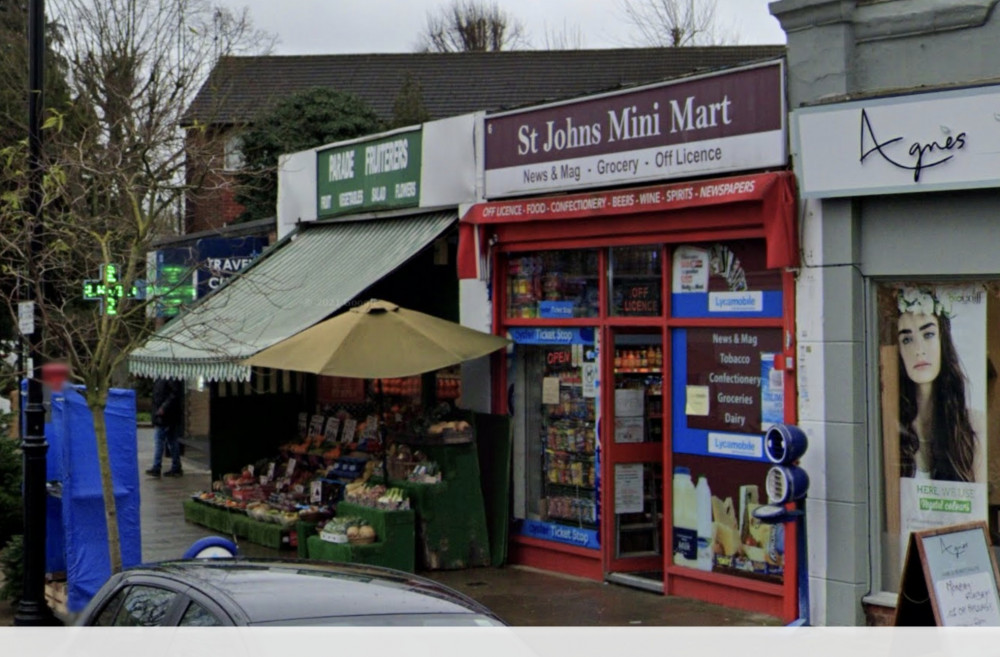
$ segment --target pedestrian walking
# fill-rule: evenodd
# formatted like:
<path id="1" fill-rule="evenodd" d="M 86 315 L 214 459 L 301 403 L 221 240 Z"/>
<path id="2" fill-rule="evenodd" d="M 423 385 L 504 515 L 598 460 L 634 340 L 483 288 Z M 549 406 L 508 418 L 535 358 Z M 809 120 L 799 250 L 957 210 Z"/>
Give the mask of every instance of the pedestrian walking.
<path id="1" fill-rule="evenodd" d="M 172 477 L 182 475 L 179 438 L 181 430 L 183 396 L 184 390 L 182 381 L 170 379 L 157 379 L 154 383 L 152 394 L 152 420 L 154 427 L 154 454 L 152 467 L 145 471 L 148 476 L 159 477 L 161 473 L 163 455 L 165 447 L 171 457 L 171 468 L 162 475 Z"/>

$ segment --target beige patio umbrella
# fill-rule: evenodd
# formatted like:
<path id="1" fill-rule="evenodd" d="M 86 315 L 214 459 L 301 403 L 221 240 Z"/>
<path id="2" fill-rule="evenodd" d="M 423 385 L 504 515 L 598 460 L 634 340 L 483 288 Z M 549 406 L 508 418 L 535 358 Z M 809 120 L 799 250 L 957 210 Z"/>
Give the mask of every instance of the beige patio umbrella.
<path id="1" fill-rule="evenodd" d="M 372 379 L 405 377 L 435 370 L 486 355 L 504 347 L 509 343 L 507 339 L 472 329 L 382 300 L 372 300 L 315 325 L 259 352 L 242 363 L 248 365 L 334 376 Z"/>

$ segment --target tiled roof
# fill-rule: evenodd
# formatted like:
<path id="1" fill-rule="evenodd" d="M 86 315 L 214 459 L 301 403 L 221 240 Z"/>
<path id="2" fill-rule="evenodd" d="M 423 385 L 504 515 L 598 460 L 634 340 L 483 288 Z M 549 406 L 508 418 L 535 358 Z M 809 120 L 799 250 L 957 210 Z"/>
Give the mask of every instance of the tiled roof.
<path id="1" fill-rule="evenodd" d="M 185 120 L 229 125 L 251 122 L 255 114 L 286 95 L 311 87 L 320 86 L 351 92 L 365 100 L 383 120 L 391 119 L 394 101 L 408 71 L 421 84 L 424 104 L 433 119 L 482 110 L 491 111 L 513 108 L 678 77 L 700 71 L 717 69 L 784 56 L 785 45 L 737 46 L 535 51 L 510 51 L 479 53 L 428 53 L 237 57 L 222 59 L 189 108 Z"/>

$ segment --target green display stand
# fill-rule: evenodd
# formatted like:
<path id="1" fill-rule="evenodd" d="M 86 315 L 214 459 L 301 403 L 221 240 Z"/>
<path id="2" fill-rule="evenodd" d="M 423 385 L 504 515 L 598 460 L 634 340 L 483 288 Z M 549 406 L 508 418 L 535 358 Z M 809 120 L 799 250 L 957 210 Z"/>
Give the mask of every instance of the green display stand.
<path id="1" fill-rule="evenodd" d="M 337 562 L 351 562 L 382 566 L 413 573 L 415 569 L 415 514 L 412 510 L 390 511 L 376 509 L 341 501 L 337 508 L 337 516 L 342 517 L 352 516 L 362 518 L 374 528 L 378 540 L 370 544 L 342 544 L 325 541 L 315 534 L 306 539 L 308 559 Z"/>
<path id="2" fill-rule="evenodd" d="M 310 522 L 300 521 L 296 523 L 297 546 L 296 546 L 298 559 L 308 559 L 308 538 L 316 533 L 317 522 Z"/>
<path id="3" fill-rule="evenodd" d="M 476 413 L 475 417 L 476 437 L 483 496 L 490 539 L 491 565 L 495 567 L 503 566 L 507 559 L 508 533 L 510 522 L 510 490 L 512 478 L 512 461 L 513 441 L 511 417 L 504 415 Z"/>
<path id="4" fill-rule="evenodd" d="M 277 549 L 290 548 L 290 530 L 277 524 L 254 520 L 242 513 L 233 512 L 222 508 L 218 508 L 193 500 L 185 500 L 183 504 L 185 520 L 195 523 L 224 534 L 244 538 L 253 543 Z"/>
<path id="5" fill-rule="evenodd" d="M 405 489 L 417 517 L 417 550 L 421 567 L 428 570 L 447 570 L 490 565 L 490 546 L 482 491 L 480 483 L 479 464 L 475 442 L 449 445 L 412 445 L 425 453 L 429 459 L 438 463 L 444 479 L 440 484 L 425 484 L 399 480 L 390 480 L 390 485 Z"/>

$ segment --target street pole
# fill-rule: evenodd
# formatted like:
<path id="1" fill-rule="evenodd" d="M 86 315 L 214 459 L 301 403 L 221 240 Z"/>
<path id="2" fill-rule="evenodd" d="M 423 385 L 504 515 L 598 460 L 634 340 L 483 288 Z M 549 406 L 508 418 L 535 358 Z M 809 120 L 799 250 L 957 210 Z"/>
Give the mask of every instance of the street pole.
<path id="1" fill-rule="evenodd" d="M 15 612 L 14 625 L 34 626 L 59 624 L 45 600 L 46 514 L 46 455 L 48 448 L 44 433 L 45 414 L 41 381 L 41 327 L 34 321 L 34 330 L 27 336 L 33 372 L 28 377 L 24 427 L 22 431 L 24 522 L 24 573 L 23 594 Z M 42 232 L 42 186 L 43 178 L 41 132 L 43 99 L 44 37 L 44 0 L 28 0 L 29 89 L 28 160 L 29 190 L 26 207 L 33 221 L 27 268 L 29 280 L 21 288 L 22 300 L 31 303 L 36 316 L 42 283 L 41 269 L 35 270 L 35 259 L 40 255 Z"/>

